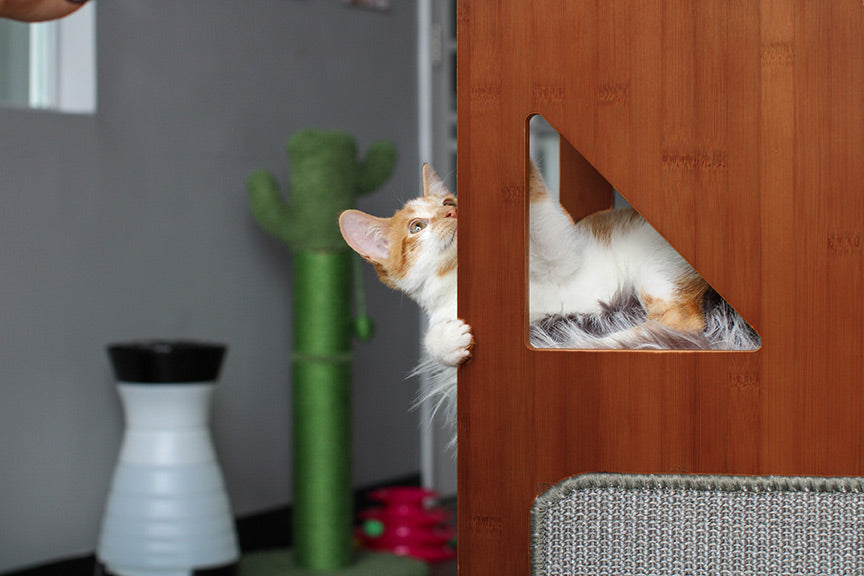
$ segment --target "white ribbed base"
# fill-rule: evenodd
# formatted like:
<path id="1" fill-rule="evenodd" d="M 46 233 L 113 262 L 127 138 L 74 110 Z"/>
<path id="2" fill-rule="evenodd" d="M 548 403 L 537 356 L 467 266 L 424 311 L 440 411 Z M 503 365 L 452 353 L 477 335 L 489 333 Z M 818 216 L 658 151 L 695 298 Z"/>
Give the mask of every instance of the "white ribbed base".
<path id="1" fill-rule="evenodd" d="M 123 576 L 188 576 L 195 570 L 227 565 L 238 561 L 239 552 L 230 506 L 207 428 L 207 408 L 213 386 L 204 384 L 169 384 L 147 385 L 121 384 L 119 388 L 126 412 L 127 428 L 108 498 L 97 552 L 99 559 L 111 573 Z"/>

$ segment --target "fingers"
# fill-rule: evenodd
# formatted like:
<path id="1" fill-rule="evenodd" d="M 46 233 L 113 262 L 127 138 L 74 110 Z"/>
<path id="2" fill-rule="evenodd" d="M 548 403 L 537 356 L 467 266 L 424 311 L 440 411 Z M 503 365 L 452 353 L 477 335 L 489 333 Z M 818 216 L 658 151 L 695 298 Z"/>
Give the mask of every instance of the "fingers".
<path id="1" fill-rule="evenodd" d="M 66 16 L 81 8 L 87 0 L 0 0 L 0 17 L 25 22 L 34 22 L 58 19 Z"/>

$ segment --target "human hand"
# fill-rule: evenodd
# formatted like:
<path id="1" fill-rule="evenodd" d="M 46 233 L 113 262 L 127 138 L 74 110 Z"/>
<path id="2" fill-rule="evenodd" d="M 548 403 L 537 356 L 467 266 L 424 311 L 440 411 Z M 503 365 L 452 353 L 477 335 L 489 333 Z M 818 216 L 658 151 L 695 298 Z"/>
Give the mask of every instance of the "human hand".
<path id="1" fill-rule="evenodd" d="M 0 0 L 0 18 L 4 18 L 27 22 L 33 22 L 58 19 L 68 15 L 80 8 L 88 0 Z"/>

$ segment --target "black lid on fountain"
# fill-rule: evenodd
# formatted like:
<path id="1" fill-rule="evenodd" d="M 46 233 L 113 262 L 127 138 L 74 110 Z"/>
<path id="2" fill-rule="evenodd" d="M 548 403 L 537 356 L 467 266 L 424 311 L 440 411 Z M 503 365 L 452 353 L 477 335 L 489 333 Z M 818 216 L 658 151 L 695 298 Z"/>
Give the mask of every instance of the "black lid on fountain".
<path id="1" fill-rule="evenodd" d="M 218 378 L 222 363 L 227 347 L 222 344 L 189 340 L 146 340 L 111 344 L 107 348 L 116 379 L 121 382 L 140 383 L 179 383 L 212 382 Z"/>

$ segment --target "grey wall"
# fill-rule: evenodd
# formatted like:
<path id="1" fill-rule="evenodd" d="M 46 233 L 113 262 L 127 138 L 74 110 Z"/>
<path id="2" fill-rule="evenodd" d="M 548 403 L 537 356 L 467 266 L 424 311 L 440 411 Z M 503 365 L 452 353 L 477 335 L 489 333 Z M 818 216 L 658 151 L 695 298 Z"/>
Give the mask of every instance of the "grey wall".
<path id="1" fill-rule="evenodd" d="M 294 130 L 309 127 L 345 129 L 355 134 L 362 147 L 381 137 L 395 140 L 402 154 L 396 175 L 378 194 L 363 198 L 359 207 L 385 215 L 417 191 L 414 2 L 397 2 L 388 15 L 343 7 L 339 0 L 146 0 L 109 0 L 97 5 L 99 110 L 94 117 L 0 109 L 0 497 L 0 572 L 94 550 L 103 506 L 122 431 L 122 414 L 103 347 L 109 342 L 134 338 L 187 337 L 222 341 L 231 346 L 214 403 L 212 429 L 236 514 L 241 515 L 283 505 L 291 500 L 290 423 L 290 256 L 285 248 L 260 232 L 247 214 L 244 181 L 249 171 L 263 166 L 287 176 L 283 143 Z M 374 342 L 358 345 L 355 366 L 355 484 L 362 485 L 418 471 L 418 415 L 409 411 L 416 385 L 403 379 L 417 358 L 417 313 L 413 304 L 374 282 L 367 268 L 367 293 L 380 330 Z"/>

